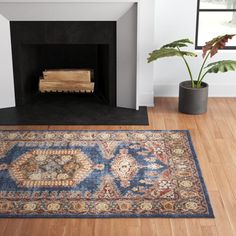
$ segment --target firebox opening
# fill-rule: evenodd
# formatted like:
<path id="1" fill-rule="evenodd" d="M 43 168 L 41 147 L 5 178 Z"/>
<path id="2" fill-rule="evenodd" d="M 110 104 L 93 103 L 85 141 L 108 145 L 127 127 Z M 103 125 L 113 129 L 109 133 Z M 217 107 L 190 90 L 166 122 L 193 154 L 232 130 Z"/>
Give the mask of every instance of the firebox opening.
<path id="1" fill-rule="evenodd" d="M 91 80 L 94 84 L 93 93 L 86 93 L 86 96 L 90 95 L 99 97 L 105 103 L 109 103 L 109 93 L 108 89 L 109 77 L 109 45 L 103 44 L 90 45 L 72 44 L 25 44 L 21 46 L 21 63 L 29 65 L 21 68 L 21 77 L 25 79 L 24 90 L 28 91 L 28 95 L 25 99 L 26 103 L 29 98 L 33 98 L 39 94 L 39 79 L 42 78 L 45 71 L 66 70 L 70 71 L 75 70 L 88 70 L 92 73 Z"/>

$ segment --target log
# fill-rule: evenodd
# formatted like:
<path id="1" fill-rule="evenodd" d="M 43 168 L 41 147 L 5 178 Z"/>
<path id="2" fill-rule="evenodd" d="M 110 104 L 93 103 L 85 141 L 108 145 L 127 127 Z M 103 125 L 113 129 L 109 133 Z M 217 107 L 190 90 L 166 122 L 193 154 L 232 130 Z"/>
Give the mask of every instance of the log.
<path id="1" fill-rule="evenodd" d="M 44 93 L 47 92 L 79 92 L 86 93 L 84 92 L 90 93 L 94 92 L 94 83 L 92 82 L 87 83 L 75 82 L 71 82 L 65 81 L 67 82 L 59 81 L 53 81 L 48 82 L 47 80 L 43 79 L 41 79 L 39 83 L 39 88 L 40 92 Z"/>
<path id="2" fill-rule="evenodd" d="M 47 70 L 43 71 L 43 78 L 47 80 L 66 81 L 86 82 L 91 82 L 91 70 L 81 69 L 67 70 L 63 69 L 65 70 Z"/>

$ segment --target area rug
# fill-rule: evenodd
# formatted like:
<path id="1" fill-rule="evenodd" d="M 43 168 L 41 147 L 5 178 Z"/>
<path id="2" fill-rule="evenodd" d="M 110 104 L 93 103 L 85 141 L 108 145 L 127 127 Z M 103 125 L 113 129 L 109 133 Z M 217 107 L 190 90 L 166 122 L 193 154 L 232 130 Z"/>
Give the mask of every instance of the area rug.
<path id="1" fill-rule="evenodd" d="M 194 149 L 188 131 L 141 131 L 0 131 L 0 217 L 74 217 L 78 218 L 141 217 L 213 217 L 213 213 Z"/>

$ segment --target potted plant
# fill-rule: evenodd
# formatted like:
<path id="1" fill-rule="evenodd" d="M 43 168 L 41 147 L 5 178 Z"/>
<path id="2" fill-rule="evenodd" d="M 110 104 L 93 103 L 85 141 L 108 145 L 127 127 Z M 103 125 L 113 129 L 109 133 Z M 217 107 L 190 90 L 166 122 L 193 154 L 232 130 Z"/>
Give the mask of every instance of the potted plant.
<path id="1" fill-rule="evenodd" d="M 188 39 L 181 39 L 165 45 L 149 54 L 148 63 L 149 63 L 161 58 L 168 57 L 177 56 L 182 58 L 186 66 L 189 76 L 190 80 L 183 81 L 179 85 L 179 111 L 184 113 L 191 114 L 199 114 L 207 112 L 208 94 L 208 84 L 202 81 L 208 73 L 213 73 L 235 71 L 236 69 L 236 60 L 227 60 L 217 61 L 206 65 L 209 58 L 214 56 L 219 50 L 225 48 L 227 41 L 232 38 L 236 35 L 229 35 L 225 34 L 227 35 L 217 37 L 208 42 L 202 47 L 203 57 L 203 62 L 198 75 L 195 80 L 193 76 L 188 61 L 187 63 L 186 57 L 197 57 L 197 53 L 182 50 L 182 48 L 186 47 L 194 43 Z"/>

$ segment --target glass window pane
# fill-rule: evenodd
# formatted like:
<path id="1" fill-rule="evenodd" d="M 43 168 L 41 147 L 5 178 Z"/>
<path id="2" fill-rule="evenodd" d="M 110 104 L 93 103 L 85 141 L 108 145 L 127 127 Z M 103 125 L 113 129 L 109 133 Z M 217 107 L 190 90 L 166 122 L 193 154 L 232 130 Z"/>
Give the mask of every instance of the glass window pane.
<path id="1" fill-rule="evenodd" d="M 236 30 L 236 11 L 234 12 L 199 12 L 199 16 L 198 37 L 198 46 L 202 46 L 208 41 L 217 36 L 227 34 L 235 34 Z M 236 46 L 236 38 L 234 38 L 228 42 L 227 46 Z"/>
<path id="2" fill-rule="evenodd" d="M 236 0 L 199 0 L 200 2 L 200 9 L 236 9 Z"/>

